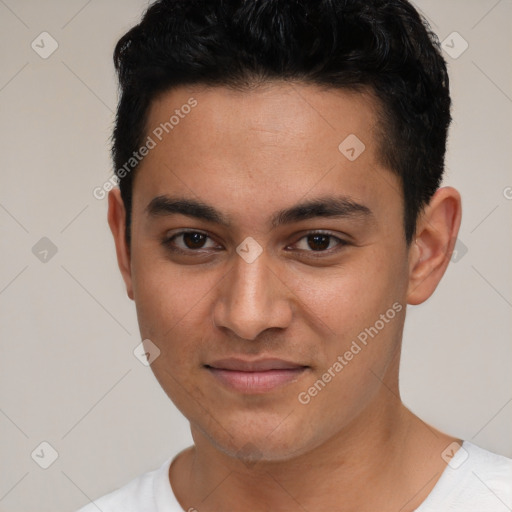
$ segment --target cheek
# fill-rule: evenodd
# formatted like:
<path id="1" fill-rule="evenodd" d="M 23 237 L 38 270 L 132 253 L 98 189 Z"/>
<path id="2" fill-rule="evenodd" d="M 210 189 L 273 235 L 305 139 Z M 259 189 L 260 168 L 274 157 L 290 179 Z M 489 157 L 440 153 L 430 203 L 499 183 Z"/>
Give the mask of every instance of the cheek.
<path id="1" fill-rule="evenodd" d="M 140 265 L 135 259 L 134 270 L 134 292 L 139 328 L 142 339 L 150 339 L 160 350 L 159 356 L 152 365 L 152 369 L 159 381 L 163 378 L 167 384 L 163 388 L 168 391 L 169 385 L 173 387 L 173 380 L 164 374 L 167 372 L 182 380 L 187 377 L 200 356 L 200 343 L 205 336 L 200 329 L 205 329 L 205 310 L 208 292 L 215 284 L 206 275 L 201 277 L 190 275 L 167 262 L 147 261 L 140 261 Z"/>
<path id="2" fill-rule="evenodd" d="M 344 338 L 356 336 L 360 330 L 373 325 L 386 310 L 396 301 L 402 302 L 406 288 L 406 281 L 403 276 L 407 261 L 400 262 L 375 246 L 362 250 L 344 263 L 336 267 L 321 269 L 310 269 L 304 268 L 296 269 L 289 276 L 290 288 L 293 288 L 296 295 L 304 306 L 304 314 L 310 313 L 313 322 L 318 321 L 316 328 L 321 324 L 331 336 Z"/>
<path id="3" fill-rule="evenodd" d="M 178 328 L 181 321 L 190 314 L 194 314 L 195 307 L 201 303 L 210 288 L 214 287 L 215 279 L 207 273 L 193 272 L 191 267 L 181 267 L 171 262 L 153 248 L 143 256 L 134 254 L 132 261 L 132 269 L 134 296 L 141 326 L 148 330 L 148 334 L 161 335 L 173 327 Z"/>
<path id="4" fill-rule="evenodd" d="M 405 311 L 405 301 L 406 281 L 402 274 L 406 261 L 400 261 L 390 256 L 386 259 L 375 246 L 342 267 L 313 275 L 302 275 L 297 293 L 304 300 L 305 312 L 310 312 L 315 323 L 312 327 L 318 334 L 320 325 L 327 334 L 318 345 L 318 366 L 309 384 L 311 385 L 330 369 L 336 377 L 327 376 L 329 392 L 324 392 L 320 383 L 322 397 L 317 404 L 330 400 L 343 401 L 347 404 L 357 401 L 364 403 L 361 390 L 377 388 L 378 381 L 374 375 L 383 375 L 389 363 L 396 353 L 400 340 Z M 343 359 L 340 364 L 339 355 Z"/>
<path id="5" fill-rule="evenodd" d="M 316 435 L 327 435 L 332 429 L 337 430 L 342 425 L 348 425 L 365 410 L 383 388 L 382 383 L 386 381 L 389 370 L 395 368 L 395 364 L 398 360 L 402 326 L 405 312 L 400 303 L 396 302 L 381 311 L 375 308 L 379 315 L 371 313 L 359 315 L 363 320 L 356 320 L 344 314 L 337 324 L 339 335 L 329 343 L 324 343 L 324 352 L 320 363 L 309 380 L 302 386 L 297 399 L 301 405 L 307 412 L 304 416 L 304 431 L 309 430 Z M 322 426 L 315 420 L 322 417 Z M 385 321 L 381 319 L 380 314 L 384 315 Z M 388 387 L 392 386 L 393 382 L 388 382 Z M 322 429 L 315 434 L 315 429 Z"/>
<path id="6" fill-rule="evenodd" d="M 207 316 L 208 293 L 215 285 L 216 280 L 213 276 L 193 274 L 167 262 L 146 261 L 134 266 L 134 289 L 137 314 L 141 337 L 152 341 L 161 352 L 151 365 L 151 369 L 162 388 L 178 408 L 188 417 L 195 410 L 192 404 L 204 402 L 204 398 L 196 380 L 200 365 L 203 343 L 208 337 L 206 330 L 209 324 L 205 320 Z"/>

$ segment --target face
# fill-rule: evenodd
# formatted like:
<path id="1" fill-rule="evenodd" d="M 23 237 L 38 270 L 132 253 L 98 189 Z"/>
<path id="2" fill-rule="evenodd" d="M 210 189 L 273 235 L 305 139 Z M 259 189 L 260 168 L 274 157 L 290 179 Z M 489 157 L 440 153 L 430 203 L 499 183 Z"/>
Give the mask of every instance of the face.
<path id="1" fill-rule="evenodd" d="M 146 132 L 156 144 L 140 163 L 134 183 L 130 272 L 126 277 L 130 296 L 135 300 L 142 339 L 148 339 L 161 351 L 151 367 L 164 390 L 191 423 L 192 431 L 231 456 L 242 453 L 279 461 L 308 452 L 342 431 L 375 402 L 384 380 L 395 380 L 408 283 L 408 250 L 404 240 L 402 195 L 398 179 L 378 162 L 377 104 L 369 94 L 322 90 L 314 86 L 274 83 L 244 93 L 222 88 L 180 88 L 164 94 L 152 104 Z M 171 128 L 161 128 L 178 109 Z"/>

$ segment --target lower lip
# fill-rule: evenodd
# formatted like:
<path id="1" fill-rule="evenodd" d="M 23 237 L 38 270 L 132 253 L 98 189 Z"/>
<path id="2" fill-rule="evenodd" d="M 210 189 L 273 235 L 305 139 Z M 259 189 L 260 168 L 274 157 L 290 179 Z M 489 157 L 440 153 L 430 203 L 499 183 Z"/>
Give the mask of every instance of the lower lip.
<path id="1" fill-rule="evenodd" d="M 239 392 L 250 394 L 254 394 L 268 392 L 287 384 L 296 381 L 307 368 L 303 367 L 291 369 L 281 369 L 250 372 L 229 370 L 207 367 L 211 374 L 226 386 Z"/>

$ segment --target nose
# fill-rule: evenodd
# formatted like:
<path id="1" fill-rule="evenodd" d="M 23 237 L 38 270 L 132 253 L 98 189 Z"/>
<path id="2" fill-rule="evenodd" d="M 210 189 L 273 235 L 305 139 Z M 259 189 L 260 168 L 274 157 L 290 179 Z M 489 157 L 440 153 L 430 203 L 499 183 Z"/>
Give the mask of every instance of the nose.
<path id="1" fill-rule="evenodd" d="M 293 310 L 292 306 L 293 295 L 289 289 L 271 268 L 265 252 L 250 264 L 236 254 L 233 268 L 222 282 L 214 309 L 214 323 L 219 328 L 229 329 L 240 338 L 247 340 L 255 340 L 265 330 L 275 328 L 286 328 L 291 322 Z"/>

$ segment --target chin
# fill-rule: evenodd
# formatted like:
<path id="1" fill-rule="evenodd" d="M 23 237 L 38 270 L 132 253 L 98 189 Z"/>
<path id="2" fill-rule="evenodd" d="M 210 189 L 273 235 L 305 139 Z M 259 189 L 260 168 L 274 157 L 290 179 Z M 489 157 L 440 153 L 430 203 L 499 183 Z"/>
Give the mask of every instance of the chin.
<path id="1" fill-rule="evenodd" d="M 214 431 L 197 427 L 201 434 L 218 450 L 232 458 L 242 461 L 247 467 L 251 467 L 258 463 L 265 462 L 277 462 L 286 461 L 302 455 L 322 442 L 318 439 L 309 438 L 308 433 L 296 418 L 293 423 L 287 422 L 286 415 L 278 420 L 274 417 L 261 417 L 251 419 L 249 414 L 245 413 L 243 422 L 229 422 L 223 421 L 219 418 L 219 425 L 229 425 L 225 429 L 221 427 Z M 192 435 L 196 442 L 196 436 Z"/>

